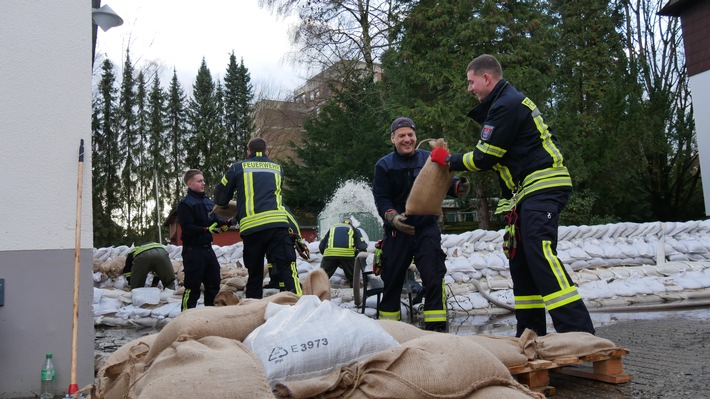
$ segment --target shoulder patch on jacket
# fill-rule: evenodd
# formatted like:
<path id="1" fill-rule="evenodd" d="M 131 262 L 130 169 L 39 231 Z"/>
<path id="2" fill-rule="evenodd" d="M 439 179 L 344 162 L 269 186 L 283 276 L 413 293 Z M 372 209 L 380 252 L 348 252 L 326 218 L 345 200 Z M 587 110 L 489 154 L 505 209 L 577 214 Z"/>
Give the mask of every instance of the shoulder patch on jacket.
<path id="1" fill-rule="evenodd" d="M 488 125 L 484 125 L 481 131 L 481 140 L 485 140 L 484 141 L 490 138 L 493 132 L 494 128 L 494 126 Z"/>

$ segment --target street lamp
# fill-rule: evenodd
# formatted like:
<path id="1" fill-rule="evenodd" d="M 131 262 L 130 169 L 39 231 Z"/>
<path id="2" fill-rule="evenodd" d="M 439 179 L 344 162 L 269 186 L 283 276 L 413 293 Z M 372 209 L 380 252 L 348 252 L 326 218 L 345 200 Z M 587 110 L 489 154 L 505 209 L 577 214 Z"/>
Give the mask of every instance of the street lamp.
<path id="1" fill-rule="evenodd" d="M 97 36 L 97 30 L 99 26 L 105 32 L 113 27 L 119 26 L 123 24 L 123 19 L 114 12 L 108 5 L 100 6 L 101 0 L 92 0 L 92 69 L 94 61 Z"/>

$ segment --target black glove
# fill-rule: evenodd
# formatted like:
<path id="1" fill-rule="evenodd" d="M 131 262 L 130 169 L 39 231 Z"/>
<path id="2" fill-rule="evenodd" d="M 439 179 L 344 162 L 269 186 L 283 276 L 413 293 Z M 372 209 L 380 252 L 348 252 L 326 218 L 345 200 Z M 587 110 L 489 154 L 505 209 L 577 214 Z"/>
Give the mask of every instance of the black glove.
<path id="1" fill-rule="evenodd" d="M 386 221 L 390 224 L 396 229 L 406 234 L 411 235 L 415 235 L 415 228 L 410 225 L 405 223 L 407 217 L 404 215 L 402 215 L 393 210 L 390 210 L 385 213 L 385 217 Z"/>
<path id="2" fill-rule="evenodd" d="M 310 260 L 310 251 L 304 239 L 290 228 L 289 229 L 289 233 L 294 243 L 294 247 L 301 258 L 305 260 Z"/>
<path id="3" fill-rule="evenodd" d="M 458 198 L 463 198 L 467 196 L 470 191 L 470 183 L 468 179 L 464 177 L 460 177 L 458 182 L 456 186 L 456 194 Z"/>
<path id="4" fill-rule="evenodd" d="M 309 260 L 310 258 L 310 251 L 307 245 L 303 239 L 299 237 L 300 238 L 294 239 L 294 245 L 297 252 L 304 260 Z"/>

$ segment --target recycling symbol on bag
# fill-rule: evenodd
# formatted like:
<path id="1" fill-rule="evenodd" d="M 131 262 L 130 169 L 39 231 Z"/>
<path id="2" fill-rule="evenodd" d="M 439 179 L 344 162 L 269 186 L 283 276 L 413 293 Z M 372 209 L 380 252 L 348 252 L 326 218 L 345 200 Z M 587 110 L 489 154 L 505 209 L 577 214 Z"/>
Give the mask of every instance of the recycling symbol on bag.
<path id="1" fill-rule="evenodd" d="M 279 346 L 274 348 L 269 356 L 268 361 L 276 361 L 286 356 L 288 353 L 285 349 Z"/>

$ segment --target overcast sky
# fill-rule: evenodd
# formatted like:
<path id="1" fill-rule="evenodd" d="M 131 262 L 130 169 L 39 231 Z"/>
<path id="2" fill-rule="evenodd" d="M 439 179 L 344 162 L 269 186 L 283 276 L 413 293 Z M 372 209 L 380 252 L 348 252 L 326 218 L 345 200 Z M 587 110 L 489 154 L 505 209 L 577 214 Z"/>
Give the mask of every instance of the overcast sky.
<path id="1" fill-rule="evenodd" d="M 174 67 L 187 94 L 191 94 L 191 89 L 203 56 L 214 79 L 223 79 L 229 60 L 230 53 L 234 51 L 238 62 L 243 58 L 245 65 L 249 70 L 256 94 L 265 92 L 272 98 L 291 92 L 304 82 L 304 73 L 292 65 L 285 57 L 289 51 L 288 29 L 295 19 L 291 17 L 287 19 L 278 18 L 269 11 L 258 6 L 258 0 L 206 0 L 202 1 L 178 0 L 103 0 L 101 5 L 109 5 L 124 21 L 123 25 L 104 32 L 99 28 L 96 51 L 97 61 L 104 53 L 113 61 L 118 71 L 122 70 L 126 47 L 130 45 L 131 57 L 135 67 L 139 67 L 148 61 L 156 61 L 163 66 L 161 82 L 164 87 L 168 84 Z M 98 60 L 95 69 L 101 65 Z"/>

